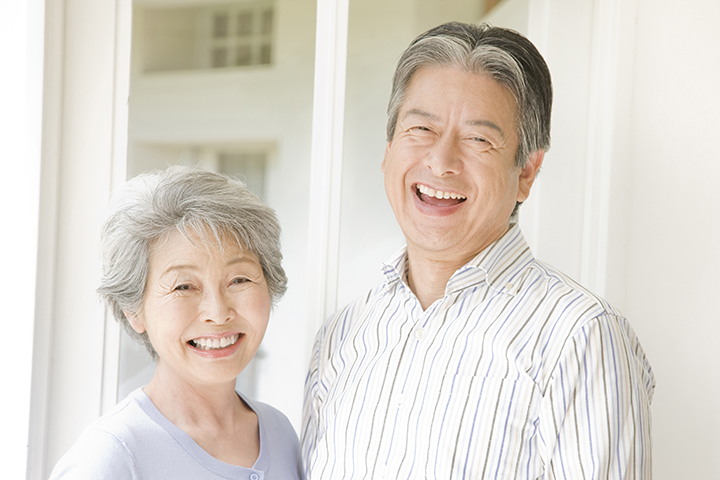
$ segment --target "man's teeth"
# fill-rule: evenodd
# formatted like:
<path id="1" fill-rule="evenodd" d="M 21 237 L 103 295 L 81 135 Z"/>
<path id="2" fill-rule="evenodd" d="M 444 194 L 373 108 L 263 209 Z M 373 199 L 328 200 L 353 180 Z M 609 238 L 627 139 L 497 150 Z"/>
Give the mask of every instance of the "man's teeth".
<path id="1" fill-rule="evenodd" d="M 418 185 L 417 187 L 420 193 L 439 199 L 454 199 L 463 200 L 467 198 L 463 195 L 449 192 L 445 192 L 433 189 L 424 185 Z"/>
<path id="2" fill-rule="evenodd" d="M 198 338 L 190 341 L 197 348 L 201 350 L 221 349 L 236 343 L 240 336 L 239 334 L 235 334 L 220 338 Z"/>

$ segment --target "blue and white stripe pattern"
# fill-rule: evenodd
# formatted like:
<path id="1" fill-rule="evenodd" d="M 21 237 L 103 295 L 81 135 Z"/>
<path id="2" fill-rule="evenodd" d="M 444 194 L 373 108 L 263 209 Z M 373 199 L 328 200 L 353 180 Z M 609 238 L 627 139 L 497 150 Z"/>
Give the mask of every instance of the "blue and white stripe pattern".
<path id="1" fill-rule="evenodd" d="M 424 311 L 406 283 L 406 256 L 404 248 L 385 266 L 386 281 L 330 318 L 318 334 L 306 386 L 302 441 L 303 456 L 308 480 L 389 478 L 394 479 L 647 479 L 651 477 L 650 406 L 655 380 L 635 333 L 618 311 L 561 273 L 535 260 L 518 227 L 514 225 L 506 235 L 456 272 L 447 284 L 445 296 Z"/>

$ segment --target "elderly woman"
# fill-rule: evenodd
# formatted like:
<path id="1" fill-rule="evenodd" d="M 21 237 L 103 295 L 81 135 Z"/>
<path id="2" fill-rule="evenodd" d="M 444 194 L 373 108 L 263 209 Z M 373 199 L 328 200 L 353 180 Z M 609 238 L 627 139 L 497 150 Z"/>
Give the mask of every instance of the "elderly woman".
<path id="1" fill-rule="evenodd" d="M 131 180 L 118 198 L 102 232 L 103 275 L 99 292 L 116 317 L 133 338 L 145 345 L 157 363 L 155 374 L 147 385 L 134 391 L 113 410 L 88 428 L 53 470 L 52 478 L 103 479 L 299 479 L 299 449 L 297 436 L 286 417 L 276 409 L 250 399 L 235 391 L 236 378 L 256 353 L 264 335 L 273 303 L 283 295 L 286 285 L 279 244 L 280 229 L 274 212 L 246 189 L 242 183 L 216 173 L 173 166 L 163 172 L 142 175 Z"/>

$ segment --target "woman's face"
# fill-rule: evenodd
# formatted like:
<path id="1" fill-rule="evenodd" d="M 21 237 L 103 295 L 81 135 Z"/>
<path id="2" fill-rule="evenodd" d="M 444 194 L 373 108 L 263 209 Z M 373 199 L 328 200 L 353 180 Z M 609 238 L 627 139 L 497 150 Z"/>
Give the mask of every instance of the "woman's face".
<path id="1" fill-rule="evenodd" d="M 145 331 L 158 355 L 158 368 L 166 378 L 196 386 L 207 386 L 235 382 L 236 377 L 247 365 L 257 351 L 265 333 L 271 309 L 271 299 L 260 263 L 256 255 L 237 246 L 232 242 L 226 242 L 222 250 L 215 245 L 203 245 L 199 236 L 194 235 L 191 242 L 175 230 L 155 244 L 151 250 L 150 267 L 144 299 L 140 312 L 128 316 L 134 329 L 141 333 Z"/>

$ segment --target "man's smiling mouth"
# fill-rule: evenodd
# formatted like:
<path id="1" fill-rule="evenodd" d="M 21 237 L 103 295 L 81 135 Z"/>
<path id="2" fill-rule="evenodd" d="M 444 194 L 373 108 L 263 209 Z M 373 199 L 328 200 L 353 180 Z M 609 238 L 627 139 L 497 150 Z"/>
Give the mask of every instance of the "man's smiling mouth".
<path id="1" fill-rule="evenodd" d="M 417 195 L 420 200 L 425 203 L 436 206 L 453 206 L 465 201 L 467 197 L 461 194 L 437 190 L 421 184 L 416 184 L 415 186 Z"/>

